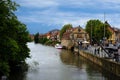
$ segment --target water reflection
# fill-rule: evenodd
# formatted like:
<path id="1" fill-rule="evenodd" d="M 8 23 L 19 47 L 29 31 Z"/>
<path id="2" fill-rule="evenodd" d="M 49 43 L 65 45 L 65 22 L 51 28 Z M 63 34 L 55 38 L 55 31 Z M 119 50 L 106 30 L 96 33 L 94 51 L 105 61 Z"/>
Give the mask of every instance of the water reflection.
<path id="1" fill-rule="evenodd" d="M 105 70 L 99 66 L 95 64 L 90 61 L 89 61 L 86 59 L 80 56 L 79 57 L 71 52 L 72 51 L 63 50 L 60 55 L 61 60 L 64 64 L 74 66 L 78 68 L 78 69 L 82 69 L 86 71 L 88 79 L 86 80 L 120 80 L 120 77 L 117 76 Z"/>
<path id="2" fill-rule="evenodd" d="M 82 71 L 82 74 L 85 74 L 82 76 L 87 77 L 86 80 L 105 80 L 105 79 L 102 75 L 98 70 L 96 70 L 90 66 L 90 65 L 86 63 L 87 60 L 80 56 L 78 58 L 78 56 L 73 54 L 72 52 L 68 51 L 62 51 L 60 57 L 62 62 L 65 64 L 69 65 L 74 66 L 80 70 L 81 73 Z M 80 73 L 78 74 L 81 75 Z M 92 66 L 94 66 L 93 64 Z"/>
<path id="3" fill-rule="evenodd" d="M 14 69 L 13 68 L 11 72 L 10 73 L 10 77 L 9 75 L 8 80 L 26 80 L 26 74 L 28 70 L 28 65 L 26 64 L 22 65 L 25 67 L 23 68 L 19 68 L 21 67 Z"/>
<path id="4" fill-rule="evenodd" d="M 52 47 L 40 45 L 40 44 L 29 43 L 28 45 L 31 51 L 31 59 L 27 59 L 26 62 L 28 63 L 29 67 L 28 71 L 13 71 L 13 73 L 11 73 L 9 80 L 118 80 L 115 78 L 113 79 L 109 77 L 111 76 L 106 75 L 106 72 L 102 69 L 89 61 L 80 56 L 74 55 L 71 51 L 63 50 L 59 50 Z"/>
<path id="5" fill-rule="evenodd" d="M 84 66 L 84 62 L 80 60 L 80 58 L 76 55 L 74 55 L 74 53 L 70 51 L 66 50 L 62 50 L 60 54 L 61 61 L 67 65 L 71 65 L 75 66 L 79 68 L 83 68 L 81 67 Z M 79 64 L 80 63 L 82 64 Z"/>

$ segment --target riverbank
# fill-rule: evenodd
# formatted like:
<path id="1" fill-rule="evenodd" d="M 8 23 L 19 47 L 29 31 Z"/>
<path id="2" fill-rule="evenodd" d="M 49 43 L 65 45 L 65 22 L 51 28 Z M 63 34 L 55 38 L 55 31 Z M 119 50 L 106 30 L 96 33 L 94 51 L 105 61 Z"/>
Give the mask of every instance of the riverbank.
<path id="1" fill-rule="evenodd" d="M 114 74 L 120 78 L 120 63 L 112 61 L 108 59 L 102 58 L 99 57 L 84 51 L 80 50 L 79 49 L 79 54 L 87 59 L 92 62 L 100 66 L 101 67 L 105 70 L 113 74 Z"/>

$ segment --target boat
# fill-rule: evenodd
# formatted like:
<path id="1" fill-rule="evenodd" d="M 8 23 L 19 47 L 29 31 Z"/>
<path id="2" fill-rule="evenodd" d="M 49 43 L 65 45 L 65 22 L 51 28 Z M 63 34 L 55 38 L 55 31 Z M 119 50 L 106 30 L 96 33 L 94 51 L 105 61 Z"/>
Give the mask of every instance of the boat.
<path id="1" fill-rule="evenodd" d="M 56 43 L 55 48 L 60 49 L 64 48 L 63 47 L 61 44 L 57 44 Z"/>

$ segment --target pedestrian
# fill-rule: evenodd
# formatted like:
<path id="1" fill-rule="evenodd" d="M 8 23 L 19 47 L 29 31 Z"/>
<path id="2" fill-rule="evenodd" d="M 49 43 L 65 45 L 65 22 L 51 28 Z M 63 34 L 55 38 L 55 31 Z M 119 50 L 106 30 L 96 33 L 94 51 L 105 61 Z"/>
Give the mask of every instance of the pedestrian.
<path id="1" fill-rule="evenodd" d="M 115 52 L 114 55 L 115 61 L 118 62 L 119 62 L 118 52 Z"/>
<path id="2" fill-rule="evenodd" d="M 94 54 L 95 54 L 95 56 L 97 51 L 95 47 Z"/>
<path id="3" fill-rule="evenodd" d="M 100 51 L 100 48 L 98 48 L 97 51 L 98 55 Z"/>
<path id="4" fill-rule="evenodd" d="M 100 58 L 100 46 L 97 50 L 97 53 Z"/>
<path id="5" fill-rule="evenodd" d="M 118 59 L 120 63 L 120 45 L 118 48 Z"/>

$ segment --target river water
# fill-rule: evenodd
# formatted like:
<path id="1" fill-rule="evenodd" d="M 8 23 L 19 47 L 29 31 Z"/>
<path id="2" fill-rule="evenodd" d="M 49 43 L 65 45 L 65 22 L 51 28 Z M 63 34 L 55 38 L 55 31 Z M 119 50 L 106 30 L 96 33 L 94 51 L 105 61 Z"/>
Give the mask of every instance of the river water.
<path id="1" fill-rule="evenodd" d="M 79 57 L 71 52 L 66 50 L 55 49 L 54 47 L 46 46 L 44 46 L 40 44 L 28 43 L 28 47 L 30 48 L 31 52 L 30 51 L 31 56 L 32 57 L 26 60 L 27 64 L 28 62 L 29 67 L 28 71 L 22 73 L 22 72 L 13 74 L 15 75 L 11 75 L 11 80 L 112 80 L 112 79 L 104 74 L 103 75 L 103 71 L 101 71 L 101 69 L 89 61 L 88 61 L 82 57 L 79 56 Z M 113 80 L 115 80 L 114 78 Z"/>

